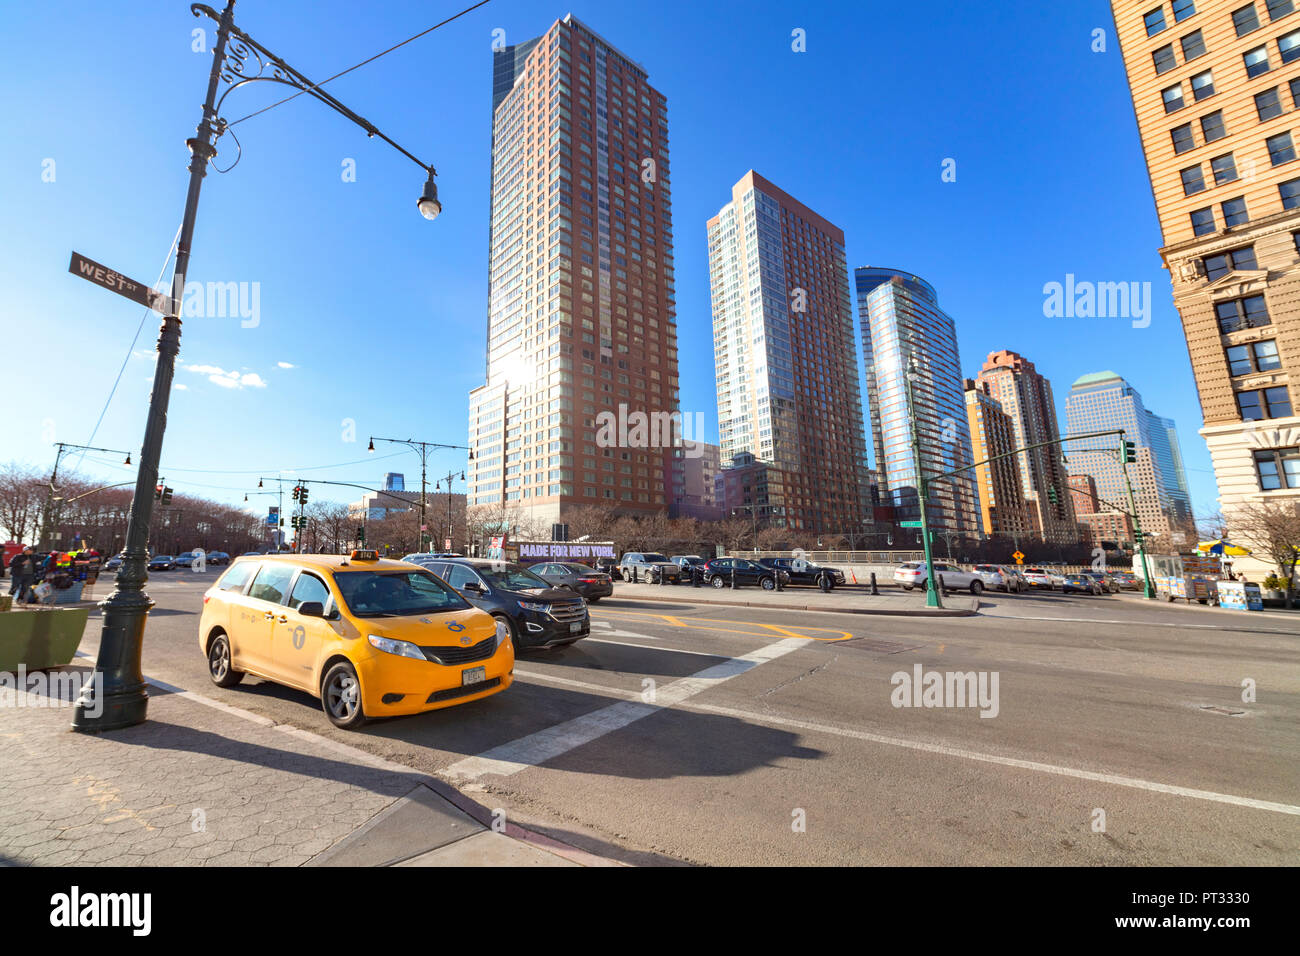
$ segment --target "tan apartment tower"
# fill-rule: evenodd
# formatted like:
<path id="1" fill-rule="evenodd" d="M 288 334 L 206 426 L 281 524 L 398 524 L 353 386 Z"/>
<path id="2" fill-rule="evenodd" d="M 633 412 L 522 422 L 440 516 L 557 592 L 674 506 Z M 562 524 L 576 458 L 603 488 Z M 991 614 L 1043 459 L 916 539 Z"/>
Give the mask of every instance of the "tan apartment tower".
<path id="1" fill-rule="evenodd" d="M 679 400 L 666 98 L 649 84 L 646 70 L 570 14 L 539 37 L 494 51 L 490 242 L 486 382 L 470 392 L 468 506 L 518 509 L 536 524 L 560 521 L 574 507 L 603 503 L 635 515 L 667 511 L 673 446 L 680 437 Z"/>
<path id="2" fill-rule="evenodd" d="M 1125 64 L 1162 235 L 1160 254 L 1171 277 L 1174 303 L 1180 315 L 1201 405 L 1204 438 L 1210 451 L 1228 537 L 1239 526 L 1233 518 L 1243 504 L 1264 500 L 1300 505 L 1300 419 L 1294 413 L 1292 371 L 1300 371 L 1300 173 L 1296 137 L 1300 135 L 1300 11 L 1295 0 L 1141 0 L 1112 0 L 1112 10 Z M 1267 571 L 1266 563 L 1246 557 L 1236 567 L 1253 575 Z"/>
<path id="3" fill-rule="evenodd" d="M 1077 543 L 1079 536 L 1068 491 L 1068 476 L 1061 446 L 1057 444 L 1041 444 L 1061 438 L 1050 380 L 1038 372 L 1032 362 L 1012 350 L 990 352 L 975 381 L 998 401 L 1011 420 L 1014 431 L 1014 447 L 1024 449 L 1017 458 L 1026 509 L 1033 533 L 1048 542 L 1064 545 Z"/>
<path id="4" fill-rule="evenodd" d="M 966 379 L 964 383 L 966 407 L 974 457 L 977 462 L 988 462 L 975 467 L 980 503 L 982 526 L 985 534 L 1013 539 L 1018 544 L 1035 533 L 1028 515 L 1016 446 L 1016 432 L 1014 424 L 997 399 L 991 396 L 989 384 Z"/>

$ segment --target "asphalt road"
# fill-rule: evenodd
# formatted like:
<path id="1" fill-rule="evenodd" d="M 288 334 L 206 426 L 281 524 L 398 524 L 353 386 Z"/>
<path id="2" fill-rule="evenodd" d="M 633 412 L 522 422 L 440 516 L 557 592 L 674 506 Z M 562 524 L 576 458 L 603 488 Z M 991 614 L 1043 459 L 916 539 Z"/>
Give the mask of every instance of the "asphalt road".
<path id="1" fill-rule="evenodd" d="M 1288 865 L 1300 864 L 1300 616 L 1171 607 L 1119 598 L 985 595 L 980 616 L 945 620 L 766 611 L 607 599 L 592 608 L 593 636 L 570 648 L 521 654 L 513 688 L 486 701 L 415 717 L 376 722 L 352 734 L 333 729 L 310 696 L 251 678 L 229 691 L 211 685 L 196 641 L 201 595 L 215 574 L 155 574 L 144 656 L 146 675 L 443 777 L 521 823 L 594 852 L 641 864 Z M 986 706 L 898 707 L 894 674 L 914 675 L 917 664 L 925 671 L 984 673 L 989 693 Z M 93 653 L 98 637 L 94 616 L 81 650 Z M 1243 702 L 1243 681 L 1253 682 L 1256 700 Z"/>

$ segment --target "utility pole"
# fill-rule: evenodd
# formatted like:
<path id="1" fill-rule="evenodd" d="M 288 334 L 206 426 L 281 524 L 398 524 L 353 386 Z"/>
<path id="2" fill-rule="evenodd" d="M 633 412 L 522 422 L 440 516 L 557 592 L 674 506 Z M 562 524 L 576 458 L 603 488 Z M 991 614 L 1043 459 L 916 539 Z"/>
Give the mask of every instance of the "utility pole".
<path id="1" fill-rule="evenodd" d="M 38 541 L 38 550 L 48 551 L 50 543 L 49 538 L 57 521 L 53 519 L 54 500 L 63 500 L 56 497 L 58 473 L 61 458 L 67 449 L 76 449 L 86 451 L 97 451 L 125 455 L 124 465 L 132 465 L 130 453 L 117 450 L 58 442 L 54 467 L 48 486 L 46 505 L 42 519 L 42 524 Z M 61 514 L 62 504 L 59 508 Z"/>
<path id="2" fill-rule="evenodd" d="M 421 460 L 421 487 L 419 517 L 419 548 L 423 553 L 425 544 L 424 540 L 426 524 L 427 462 L 427 455 L 430 449 L 456 449 L 467 450 L 469 460 L 474 460 L 473 451 L 467 446 L 419 441 L 411 439 L 396 439 L 370 436 L 367 452 L 375 452 L 374 444 L 376 440 L 389 443 L 404 444 L 419 452 Z"/>
<path id="3" fill-rule="evenodd" d="M 445 480 L 447 500 L 447 529 L 444 544 L 448 541 L 452 541 L 452 546 L 448 550 L 454 549 L 453 529 L 452 520 L 452 492 L 451 494 L 452 483 L 456 476 L 454 470 L 449 472 L 445 478 L 438 481 L 435 485 L 435 490 L 439 489 Z M 459 475 L 461 481 L 465 480 L 465 473 L 463 470 Z"/>

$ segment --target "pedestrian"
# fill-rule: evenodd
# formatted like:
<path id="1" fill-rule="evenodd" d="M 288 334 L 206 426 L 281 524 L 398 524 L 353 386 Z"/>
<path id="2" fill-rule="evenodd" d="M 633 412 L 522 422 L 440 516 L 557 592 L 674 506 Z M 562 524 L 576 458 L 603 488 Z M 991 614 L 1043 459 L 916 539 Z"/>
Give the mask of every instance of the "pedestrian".
<path id="1" fill-rule="evenodd" d="M 19 603 L 24 603 L 27 594 L 33 583 L 36 571 L 35 564 L 35 559 L 30 546 L 25 546 L 22 551 L 11 560 L 10 567 L 12 579 L 10 589 L 10 594 L 16 594 L 15 601 Z"/>

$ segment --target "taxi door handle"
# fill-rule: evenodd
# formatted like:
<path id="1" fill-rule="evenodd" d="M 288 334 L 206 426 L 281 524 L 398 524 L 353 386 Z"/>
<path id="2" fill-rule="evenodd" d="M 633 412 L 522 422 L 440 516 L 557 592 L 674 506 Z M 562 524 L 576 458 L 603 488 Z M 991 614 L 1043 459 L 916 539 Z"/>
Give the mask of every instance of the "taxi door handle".
<path id="1" fill-rule="evenodd" d="M 287 623 L 287 616 L 281 615 L 278 620 L 279 623 L 283 624 Z"/>
<path id="2" fill-rule="evenodd" d="M 269 621 L 274 619 L 274 612 L 266 612 L 264 615 L 264 619 Z"/>

